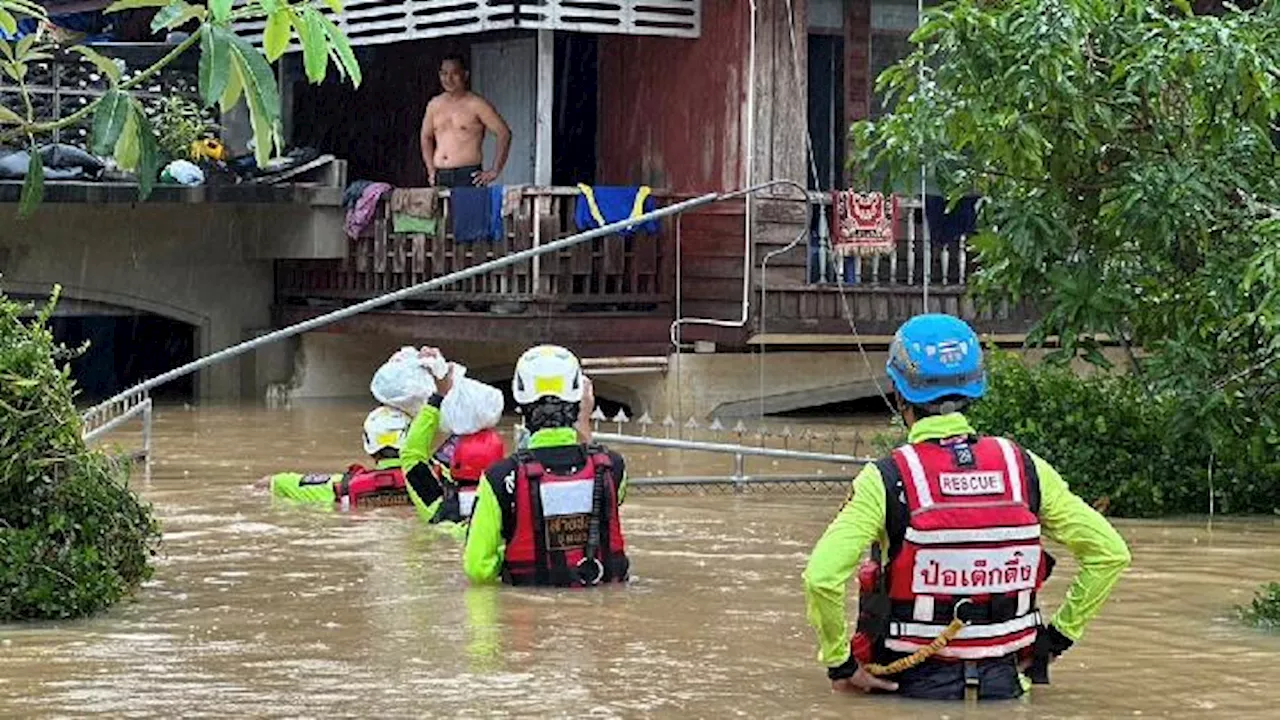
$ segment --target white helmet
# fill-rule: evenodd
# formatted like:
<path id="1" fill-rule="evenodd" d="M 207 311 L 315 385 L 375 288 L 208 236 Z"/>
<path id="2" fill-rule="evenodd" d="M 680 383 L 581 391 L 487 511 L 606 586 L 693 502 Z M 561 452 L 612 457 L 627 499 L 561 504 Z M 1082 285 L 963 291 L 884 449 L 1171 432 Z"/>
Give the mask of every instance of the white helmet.
<path id="1" fill-rule="evenodd" d="M 364 422 L 363 429 L 363 442 L 366 453 L 373 455 L 382 449 L 389 448 L 399 451 L 403 445 L 412 419 L 402 411 L 386 406 L 380 406 L 369 413 Z"/>
<path id="2" fill-rule="evenodd" d="M 553 397 L 569 402 L 580 402 L 583 396 L 583 386 L 581 366 L 577 357 L 567 349 L 553 345 L 540 345 L 527 350 L 517 362 L 512 383 L 513 397 L 518 405 L 528 405 L 543 397 Z"/>

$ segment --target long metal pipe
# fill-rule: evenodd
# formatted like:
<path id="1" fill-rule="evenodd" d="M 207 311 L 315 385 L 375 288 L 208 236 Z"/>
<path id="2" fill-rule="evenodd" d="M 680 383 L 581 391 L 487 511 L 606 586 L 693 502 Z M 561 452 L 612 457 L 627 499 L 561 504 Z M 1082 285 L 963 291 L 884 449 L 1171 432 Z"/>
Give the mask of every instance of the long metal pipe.
<path id="1" fill-rule="evenodd" d="M 733 193 L 711 193 L 660 208 L 633 218 L 629 218 L 483 263 L 352 305 L 223 349 L 164 373 L 128 389 L 86 411 L 86 415 L 131 395 L 152 389 L 201 369 L 267 344 L 299 334 L 431 290 L 471 277 L 493 271 L 537 256 L 569 247 L 585 241 L 609 235 L 647 221 L 673 215 L 695 207 L 753 192 L 756 188 L 747 188 Z"/>
<path id="2" fill-rule="evenodd" d="M 628 478 L 627 482 L 628 486 L 652 487 L 669 486 L 741 485 L 748 484 L 780 484 L 825 483 L 848 485 L 851 477 L 843 475 L 818 475 L 771 475 L 738 477 L 726 476 L 701 476 L 675 477 L 661 476 L 634 478 Z"/>
<path id="3" fill-rule="evenodd" d="M 636 445 L 708 452 L 733 455 L 752 456 L 843 464 L 863 464 L 875 461 L 875 458 L 838 454 L 833 454 L 729 444 L 660 438 L 643 437 L 621 434 L 595 432 L 592 439 L 623 445 Z"/>

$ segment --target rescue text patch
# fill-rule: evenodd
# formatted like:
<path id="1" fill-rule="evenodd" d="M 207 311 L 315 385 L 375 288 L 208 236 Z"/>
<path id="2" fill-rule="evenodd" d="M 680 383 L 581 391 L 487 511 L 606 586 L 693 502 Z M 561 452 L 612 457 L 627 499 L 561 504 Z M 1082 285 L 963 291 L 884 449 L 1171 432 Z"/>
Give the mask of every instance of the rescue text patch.
<path id="1" fill-rule="evenodd" d="M 939 483 L 941 491 L 944 495 L 966 496 L 985 495 L 999 495 L 1005 492 L 1004 472 L 1000 471 L 987 471 L 983 472 L 947 473 L 940 474 Z"/>

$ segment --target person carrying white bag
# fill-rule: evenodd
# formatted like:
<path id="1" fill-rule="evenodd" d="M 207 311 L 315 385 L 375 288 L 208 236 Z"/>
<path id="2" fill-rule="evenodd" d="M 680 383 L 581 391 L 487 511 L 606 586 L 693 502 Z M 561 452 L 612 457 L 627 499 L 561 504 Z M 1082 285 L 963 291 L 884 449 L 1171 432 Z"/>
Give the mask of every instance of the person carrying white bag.
<path id="1" fill-rule="evenodd" d="M 506 456 L 503 440 L 495 427 L 500 423 L 505 403 L 501 391 L 466 376 L 466 368 L 447 361 L 438 348 L 424 347 L 419 350 L 403 348 L 391 357 L 375 375 L 370 389 L 379 401 L 401 408 L 414 416 L 402 460 L 410 498 L 420 518 L 459 538 L 464 535 L 479 478 L 487 467 Z M 442 428 L 452 434 L 428 456 L 437 431 Z"/>

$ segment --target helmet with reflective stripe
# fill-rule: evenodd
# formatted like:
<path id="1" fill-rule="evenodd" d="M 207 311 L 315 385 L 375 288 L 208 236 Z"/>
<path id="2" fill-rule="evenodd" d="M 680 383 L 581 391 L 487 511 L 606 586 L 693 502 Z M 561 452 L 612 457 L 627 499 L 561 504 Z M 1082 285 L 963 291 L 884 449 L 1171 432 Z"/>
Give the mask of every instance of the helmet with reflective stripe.
<path id="1" fill-rule="evenodd" d="M 363 429 L 364 450 L 371 456 L 383 449 L 391 449 L 399 451 L 402 447 L 412 420 L 406 413 L 388 406 L 380 406 L 369 413 L 364 422 Z"/>
<path id="2" fill-rule="evenodd" d="M 512 382 L 513 397 L 519 405 L 528 405 L 543 397 L 552 397 L 572 403 L 581 401 L 583 394 L 583 386 L 581 366 L 577 357 L 567 349 L 553 345 L 541 345 L 529 349 L 518 360 Z"/>
<path id="3" fill-rule="evenodd" d="M 899 328 L 890 347 L 886 370 L 897 391 L 908 404 L 923 405 L 948 396 L 959 396 L 976 399 L 984 394 L 986 387 L 981 345 L 976 334 L 968 324 L 953 316 L 942 314 L 925 314 L 911 318 Z"/>

